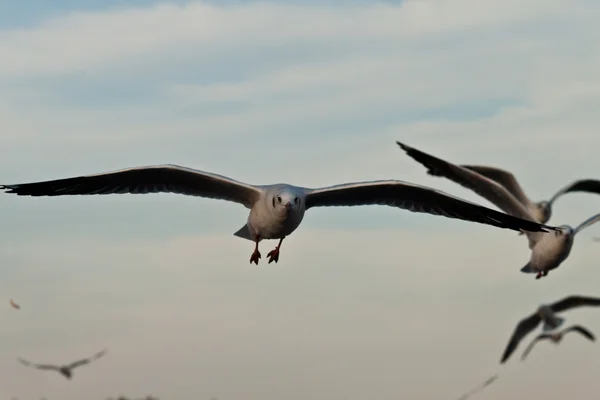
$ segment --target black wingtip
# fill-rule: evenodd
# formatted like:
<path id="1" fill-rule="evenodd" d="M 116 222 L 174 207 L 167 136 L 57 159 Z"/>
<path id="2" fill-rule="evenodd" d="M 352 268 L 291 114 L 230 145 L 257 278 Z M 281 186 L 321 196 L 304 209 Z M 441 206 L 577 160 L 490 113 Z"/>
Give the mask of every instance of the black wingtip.
<path id="1" fill-rule="evenodd" d="M 408 151 L 412 149 L 408 146 L 398 141 L 396 141 L 397 145 L 399 145 L 403 150 Z"/>

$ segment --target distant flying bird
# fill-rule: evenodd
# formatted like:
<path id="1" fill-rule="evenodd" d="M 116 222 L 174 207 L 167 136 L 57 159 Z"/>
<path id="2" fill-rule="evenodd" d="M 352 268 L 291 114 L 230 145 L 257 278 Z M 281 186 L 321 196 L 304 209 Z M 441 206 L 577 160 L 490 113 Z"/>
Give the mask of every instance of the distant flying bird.
<path id="1" fill-rule="evenodd" d="M 11 299 L 10 299 L 9 303 L 12 307 L 16 309 L 20 309 L 20 306 L 17 304 Z"/>
<path id="2" fill-rule="evenodd" d="M 490 385 L 498 378 L 498 374 L 496 374 L 489 378 L 481 384 L 467 392 L 457 399 L 458 400 L 465 400 L 467 399 L 476 393 L 482 390 L 486 387 Z"/>
<path id="3" fill-rule="evenodd" d="M 500 363 L 504 363 L 516 349 L 520 341 L 528 334 L 532 331 L 543 321 L 543 330 L 545 333 L 558 328 L 564 323 L 564 319 L 554 315 L 572 308 L 585 306 L 600 307 L 600 298 L 586 297 L 588 296 L 572 295 L 564 298 L 552 304 L 546 305 L 542 305 L 531 315 L 521 320 L 516 327 L 502 356 Z"/>
<path id="4" fill-rule="evenodd" d="M 407 155 L 423 165 L 428 169 L 428 174 L 435 176 L 442 176 L 471 190 L 483 197 L 507 213 L 526 220 L 535 221 L 536 218 L 531 211 L 505 188 L 497 182 L 474 171 L 438 158 L 401 143 L 397 142 Z M 562 225 L 552 234 L 547 235 L 535 232 L 526 232 L 531 253 L 529 262 L 520 270 L 524 273 L 536 273 L 536 279 L 546 276 L 550 270 L 558 268 L 568 257 L 572 248 L 575 235 L 583 229 L 592 225 L 600 220 L 600 214 L 596 214 L 584 221 L 575 228 L 568 225 Z"/>
<path id="5" fill-rule="evenodd" d="M 174 165 L 139 167 L 104 173 L 42 182 L 6 185 L 0 185 L 0 189 L 22 196 L 46 196 L 120 194 L 126 193 L 139 194 L 167 192 L 232 201 L 243 205 L 250 210 L 247 223 L 233 235 L 255 242 L 255 249 L 249 260 L 257 264 L 261 256 L 257 244 L 264 239 L 279 239 L 278 246 L 268 254 L 269 262 L 278 261 L 281 244 L 284 238 L 294 232 L 303 219 L 305 211 L 313 207 L 374 205 L 385 205 L 418 212 L 475 222 L 512 230 L 541 232 L 558 229 L 508 215 L 458 198 L 433 189 L 402 181 L 392 180 L 350 183 L 315 189 L 304 188 L 287 184 L 261 185 L 252 185 L 240 182 L 224 176 Z"/>
<path id="6" fill-rule="evenodd" d="M 78 367 L 89 363 L 103 356 L 108 350 L 105 349 L 88 358 L 79 360 L 74 362 L 70 364 L 59 366 L 55 365 L 41 364 L 35 364 L 21 358 L 17 359 L 24 365 L 42 370 L 52 370 L 56 371 L 60 373 L 67 379 L 71 379 L 72 375 L 72 370 Z"/>
<path id="7" fill-rule="evenodd" d="M 578 325 L 574 325 L 561 331 L 547 333 L 543 333 L 534 338 L 522 355 L 521 360 L 525 360 L 525 359 L 536 343 L 541 340 L 548 339 L 557 345 L 561 341 L 566 333 L 571 332 L 577 332 L 592 342 L 595 341 L 595 337 L 593 333 L 583 327 Z"/>

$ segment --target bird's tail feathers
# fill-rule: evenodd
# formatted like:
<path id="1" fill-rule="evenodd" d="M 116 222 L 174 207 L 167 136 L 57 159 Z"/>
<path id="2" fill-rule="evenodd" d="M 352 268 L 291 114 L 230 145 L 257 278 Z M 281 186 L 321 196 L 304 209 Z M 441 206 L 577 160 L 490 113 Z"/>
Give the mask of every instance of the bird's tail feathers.
<path id="1" fill-rule="evenodd" d="M 251 234 L 247 224 L 246 224 L 236 232 L 235 231 L 234 236 L 253 241 L 255 240 L 253 236 Z"/>

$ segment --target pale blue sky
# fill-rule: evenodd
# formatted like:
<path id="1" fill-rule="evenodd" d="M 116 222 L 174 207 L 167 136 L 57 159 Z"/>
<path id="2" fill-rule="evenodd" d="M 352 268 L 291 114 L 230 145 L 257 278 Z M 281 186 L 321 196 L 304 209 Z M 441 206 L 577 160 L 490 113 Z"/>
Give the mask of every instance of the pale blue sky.
<path id="1" fill-rule="evenodd" d="M 175 163 L 222 174 L 251 183 L 287 182 L 312 187 L 352 181 L 393 178 L 424 184 L 488 205 L 484 200 L 452 183 L 427 176 L 423 168 L 398 150 L 395 139 L 457 163 L 485 163 L 513 170 L 532 199 L 545 199 L 572 179 L 597 177 L 600 115 L 600 5 L 589 1 L 508 0 L 491 5 L 477 0 L 429 0 L 401 2 L 283 2 L 39 1 L 0 2 L 0 184 L 66 177 L 149 164 Z M 0 194 L 0 290 L 6 301 L 0 357 L 0 398 L 77 400 L 152 393 L 168 399 L 262 400 L 451 399 L 500 370 L 500 379 L 477 398 L 492 400 L 530 396 L 556 400 L 596 393 L 600 349 L 578 338 L 568 336 L 558 349 L 542 344 L 523 365 L 516 356 L 502 369 L 497 363 L 515 323 L 538 305 L 574 293 L 598 295 L 598 248 L 593 227 L 578 236 L 569 260 L 540 282 L 518 271 L 530 257 L 525 240 L 510 231 L 383 207 L 309 210 L 300 228 L 284 242 L 279 264 L 248 265 L 252 243 L 232 236 L 247 219 L 247 210 L 236 204 L 174 195 L 25 198 Z M 17 356 L 40 362 L 64 362 L 93 353 L 106 345 L 110 353 L 95 364 L 76 371 L 73 382 L 17 364 Z M 600 197 L 575 193 L 557 202 L 551 223 L 576 225 L 600 209 Z M 600 315 L 592 310 L 568 313 L 568 322 L 583 323 L 600 335 Z M 10 297 L 22 305 L 20 312 L 8 307 Z M 276 242 L 260 243 L 265 256 Z"/>

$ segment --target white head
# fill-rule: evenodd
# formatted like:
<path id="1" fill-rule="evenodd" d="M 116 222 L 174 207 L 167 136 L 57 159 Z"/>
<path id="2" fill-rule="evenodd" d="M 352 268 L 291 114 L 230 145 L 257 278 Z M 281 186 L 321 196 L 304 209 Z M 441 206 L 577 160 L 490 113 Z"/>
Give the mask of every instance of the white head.
<path id="1" fill-rule="evenodd" d="M 568 225 L 561 225 L 557 227 L 561 229 L 559 231 L 555 231 L 555 235 L 560 235 L 567 236 L 571 235 L 572 237 L 574 234 L 574 228 Z"/>
<path id="2" fill-rule="evenodd" d="M 301 195 L 287 188 L 283 189 L 277 190 L 272 192 L 272 196 L 270 202 L 273 208 L 273 212 L 278 215 L 289 215 L 300 210 L 302 206 L 302 200 Z"/>

